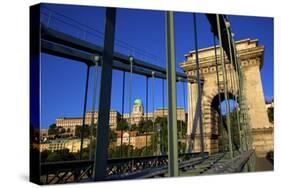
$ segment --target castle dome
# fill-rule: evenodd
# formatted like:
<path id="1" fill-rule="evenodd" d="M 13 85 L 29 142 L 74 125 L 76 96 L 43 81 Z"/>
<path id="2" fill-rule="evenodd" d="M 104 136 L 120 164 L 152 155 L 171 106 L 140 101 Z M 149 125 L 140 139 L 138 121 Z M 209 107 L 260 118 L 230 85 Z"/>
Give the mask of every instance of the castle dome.
<path id="1" fill-rule="evenodd" d="M 134 104 L 135 105 L 142 105 L 142 100 L 140 99 L 135 99 Z"/>

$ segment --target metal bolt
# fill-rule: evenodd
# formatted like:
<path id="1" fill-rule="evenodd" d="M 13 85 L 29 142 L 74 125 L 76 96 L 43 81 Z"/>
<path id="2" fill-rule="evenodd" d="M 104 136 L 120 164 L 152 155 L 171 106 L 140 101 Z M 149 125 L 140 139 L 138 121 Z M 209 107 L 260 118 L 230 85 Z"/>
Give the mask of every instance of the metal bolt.
<path id="1" fill-rule="evenodd" d="M 230 28 L 230 22 L 226 21 L 225 22 L 226 28 Z"/>
<path id="2" fill-rule="evenodd" d="M 133 56 L 129 56 L 129 61 L 132 62 L 133 62 L 134 59 Z"/>
<path id="3" fill-rule="evenodd" d="M 93 60 L 94 58 L 94 62 L 99 62 L 100 60 L 100 56 L 98 55 L 94 55 Z"/>

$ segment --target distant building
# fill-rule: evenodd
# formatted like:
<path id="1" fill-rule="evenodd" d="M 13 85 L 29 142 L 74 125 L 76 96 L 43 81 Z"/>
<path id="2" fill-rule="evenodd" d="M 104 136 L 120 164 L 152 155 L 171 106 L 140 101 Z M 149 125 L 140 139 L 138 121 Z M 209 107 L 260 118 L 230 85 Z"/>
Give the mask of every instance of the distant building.
<path id="1" fill-rule="evenodd" d="M 146 146 L 146 141 L 148 146 L 149 146 L 151 141 L 151 135 L 147 135 L 147 136 L 143 134 L 139 134 L 137 131 L 133 131 L 129 132 L 124 131 L 123 133 L 123 137 L 122 144 L 125 145 L 129 145 L 129 138 L 130 140 L 130 145 L 132 145 L 134 149 L 135 148 L 142 148 Z M 121 131 L 117 131 L 117 140 L 116 144 L 117 146 L 121 146 L 121 137 L 122 139 Z"/>
<path id="2" fill-rule="evenodd" d="M 158 108 L 153 112 L 144 113 L 144 110 L 143 105 L 141 99 L 136 99 L 134 102 L 133 111 L 132 109 L 131 118 L 129 113 L 124 114 L 124 119 L 129 123 L 138 125 L 141 120 L 146 120 L 146 118 L 153 121 L 154 120 L 158 117 L 163 117 L 168 116 L 168 109 L 166 108 Z M 187 115 L 185 112 L 184 108 L 177 108 L 177 120 L 186 121 Z"/>
<path id="3" fill-rule="evenodd" d="M 40 129 L 40 140 L 43 141 L 47 140 L 48 136 L 48 129 Z"/>
<path id="4" fill-rule="evenodd" d="M 75 135 L 76 131 L 76 126 L 82 126 L 83 120 L 83 118 L 81 117 L 63 117 L 61 118 L 57 118 L 56 121 L 56 126 L 61 127 L 63 127 L 66 131 L 66 133 L 68 133 L 73 136 Z M 118 121 L 119 121 L 121 115 L 120 114 L 120 113 L 115 110 L 111 110 L 110 112 L 110 116 L 109 123 L 111 129 L 116 129 Z M 97 124 L 98 116 L 98 112 L 96 111 L 94 112 L 87 112 L 85 118 L 85 124 L 89 126 L 90 125 L 91 125 L 92 118 L 94 119 L 92 123 Z"/>
<path id="5" fill-rule="evenodd" d="M 168 115 L 168 109 L 166 108 L 159 108 L 154 111 L 155 112 L 144 113 L 144 110 L 143 105 L 141 99 L 136 99 L 134 102 L 133 108 L 131 113 L 131 117 L 129 113 L 124 114 L 123 118 L 129 123 L 132 125 L 134 124 L 138 125 L 139 124 L 141 120 L 146 120 L 146 118 L 149 120 L 153 121 L 154 120 L 158 117 L 164 117 Z M 76 126 L 82 126 L 83 118 L 81 117 L 59 117 L 61 118 L 57 118 L 55 123 L 57 127 L 64 128 L 65 132 L 59 134 L 61 135 L 73 137 L 76 135 Z M 111 110 L 110 112 L 110 116 L 109 123 L 111 129 L 114 130 L 117 128 L 118 123 L 122 117 L 122 116 L 119 112 L 115 110 Z M 86 112 L 85 120 L 85 124 L 89 126 L 93 118 L 93 124 L 97 124 L 98 118 L 98 112 L 96 111 L 94 112 Z M 184 108 L 177 108 L 177 120 L 186 121 L 187 117 L 187 112 L 186 114 Z M 48 137 L 48 129 L 41 129 L 41 140 Z"/>
<path id="6" fill-rule="evenodd" d="M 55 151 L 64 149 L 68 149 L 70 153 L 76 153 L 80 151 L 81 139 L 58 139 L 50 141 L 44 143 L 40 143 L 40 152 L 45 151 L 43 150 Z M 89 147 L 88 146 L 91 140 L 85 138 L 83 144 L 83 148 Z"/>

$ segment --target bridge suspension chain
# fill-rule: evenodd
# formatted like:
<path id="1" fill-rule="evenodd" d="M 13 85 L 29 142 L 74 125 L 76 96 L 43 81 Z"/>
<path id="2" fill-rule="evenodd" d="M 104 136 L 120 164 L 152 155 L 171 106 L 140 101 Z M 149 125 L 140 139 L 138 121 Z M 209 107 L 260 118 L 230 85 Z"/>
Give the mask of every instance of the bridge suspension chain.
<path id="1" fill-rule="evenodd" d="M 179 133 L 179 153 L 182 153 L 182 142 L 181 141 L 183 136 L 182 135 L 183 133 L 182 128 L 183 130 L 183 125 L 181 120 L 177 120 L 177 127 L 179 122 L 179 130 L 180 128 Z M 179 82 L 181 82 L 181 78 L 178 78 Z M 178 117 L 178 112 L 177 115 Z"/>
<path id="2" fill-rule="evenodd" d="M 155 80 L 155 73 L 153 70 L 151 74 L 152 78 L 151 88 L 152 96 L 152 116 L 153 132 L 152 145 L 153 155 L 157 154 L 156 153 L 155 148 L 155 122 L 154 107 L 154 102 L 155 90 L 154 92 L 155 82 L 154 84 Z"/>
<path id="3" fill-rule="evenodd" d="M 248 151 L 252 149 L 252 134 L 250 128 L 250 118 L 248 114 L 249 113 L 248 110 L 249 110 L 247 104 L 248 106 L 247 101 L 245 95 L 245 91 L 244 78 L 245 80 L 244 73 L 242 67 L 240 63 L 239 54 L 237 57 L 239 65 L 240 77 L 241 82 L 241 86 L 242 92 L 241 90 L 242 95 L 241 96 L 242 100 L 241 113 L 243 117 L 244 131 L 245 138 L 244 136 L 246 149 Z M 250 162 L 248 163 L 247 163 L 249 172 L 250 171 L 254 171 L 255 169 L 255 156 L 250 158 Z"/>
<path id="4" fill-rule="evenodd" d="M 242 142 L 241 138 L 241 134 L 240 129 L 241 131 L 240 124 L 240 120 L 238 111 L 236 107 L 237 107 L 237 96 L 238 92 L 237 94 L 233 93 L 235 92 L 232 87 L 232 91 L 234 96 L 235 104 L 236 105 L 232 107 L 234 108 L 236 115 L 237 125 L 238 131 L 239 145 L 239 149 L 241 152 L 241 146 Z M 233 36 L 230 33 L 230 24 L 228 20 L 226 21 L 227 29 L 227 33 L 228 43 L 230 56 L 230 58 L 231 56 L 230 61 L 231 65 L 230 63 L 231 68 L 233 65 L 233 71 L 234 69 L 235 62 L 233 62 L 233 58 L 232 57 L 233 57 L 232 50 L 231 39 L 229 39 Z M 231 77 L 233 76 L 231 75 L 233 75 L 231 70 L 230 68 L 231 78 L 231 86 L 232 84 L 232 79 L 235 79 Z M 235 51 L 233 48 L 233 52 Z M 237 69 L 236 70 L 237 72 Z"/>
<path id="5" fill-rule="evenodd" d="M 219 102 L 219 108 L 218 106 L 219 110 L 219 115 L 220 121 L 219 119 L 220 124 L 221 134 L 221 140 L 222 150 L 224 150 L 224 138 L 223 133 L 224 131 L 223 126 L 223 122 L 222 111 L 221 106 L 222 106 L 221 102 L 220 87 L 219 72 L 218 65 L 217 54 L 216 41 L 215 34 L 213 34 L 213 38 L 215 54 L 215 59 L 216 71 L 217 87 L 218 96 Z"/>
<path id="6" fill-rule="evenodd" d="M 99 56 L 95 56 L 94 55 L 93 60 L 95 64 L 95 69 L 93 85 L 93 90 L 92 107 L 92 113 L 90 125 L 90 141 L 89 156 L 89 160 L 92 160 L 93 158 L 93 153 L 94 147 L 93 149 L 94 143 L 94 130 L 95 118 L 96 100 L 97 92 L 98 76 L 98 62 L 100 61 L 100 57 Z"/>
<path id="7" fill-rule="evenodd" d="M 198 43 L 197 30 L 197 26 L 196 13 L 193 13 L 194 35 L 195 48 L 196 56 L 196 68 L 197 72 L 198 92 L 198 101 L 197 101 L 199 105 L 198 104 L 198 109 L 195 110 L 198 110 L 199 120 L 200 140 L 201 152 L 202 154 L 204 151 L 204 139 L 202 115 L 202 102 L 201 104 L 202 96 L 202 91 L 200 77 L 199 57 L 198 52 Z"/>
<path id="8" fill-rule="evenodd" d="M 188 138 L 189 134 L 188 136 L 188 129 L 187 127 L 186 143 L 186 147 L 185 152 L 188 153 L 192 150 L 193 145 L 192 140 L 192 136 L 193 126 L 192 129 L 190 132 L 191 133 L 190 138 Z M 192 86 L 192 82 L 191 80 L 188 84 L 187 82 L 188 86 L 188 94 L 190 95 L 189 98 L 188 105 L 193 104 L 193 97 L 192 93 L 193 95 Z M 188 115 L 190 116 L 188 116 L 190 124 L 193 122 L 191 122 L 192 118 L 194 121 L 193 107 L 191 106 L 188 108 L 191 109 L 187 112 L 189 113 Z M 187 126 L 188 128 L 188 125 Z"/>
<path id="9" fill-rule="evenodd" d="M 146 124 L 148 124 L 148 79 L 149 79 L 147 75 L 146 77 Z M 146 133 L 146 137 L 145 140 L 146 138 L 146 143 L 145 147 L 146 149 L 145 148 L 146 154 L 147 156 L 148 150 L 147 151 L 148 143 L 148 136 L 147 138 L 148 134 L 148 128 L 146 125 L 146 131 L 145 129 Z"/>
<path id="10" fill-rule="evenodd" d="M 235 46 L 235 43 L 232 37 L 232 42 L 234 47 L 235 59 L 235 64 L 237 72 L 238 78 L 239 96 L 239 112 L 241 120 L 240 121 L 242 125 L 241 128 L 241 133 L 242 133 L 241 137 L 243 137 L 242 142 L 242 147 L 243 151 L 245 151 L 251 149 L 249 146 L 248 136 L 250 133 L 248 130 L 248 125 L 249 127 L 247 108 L 246 99 L 244 95 L 244 85 L 243 81 L 244 77 L 242 67 L 239 59 L 239 55 Z"/>
<path id="11" fill-rule="evenodd" d="M 185 121 L 186 130 L 186 134 L 183 134 L 183 132 L 182 132 L 182 136 L 185 135 L 186 135 L 186 140 L 187 139 L 187 135 L 188 125 L 186 113 L 186 91 L 185 86 L 187 83 L 188 82 L 184 83 L 186 82 L 182 82 L 183 97 L 183 101 L 184 115 L 184 121 L 185 119 L 184 123 Z M 185 148 L 181 148 L 183 151 L 184 153 L 185 149 Z"/>
<path id="12" fill-rule="evenodd" d="M 122 107 L 121 112 L 122 113 L 121 120 L 121 136 L 120 151 L 120 156 L 122 159 L 123 155 L 123 139 L 124 123 L 124 105 L 125 91 L 125 87 L 126 73 L 127 72 L 123 71 L 122 82 L 122 104 L 121 109 Z"/>
<path id="13" fill-rule="evenodd" d="M 79 30 L 84 32 L 84 36 L 87 32 L 87 34 L 92 36 L 100 40 L 103 40 L 103 37 L 104 33 L 93 27 L 89 25 L 82 23 L 75 19 L 65 15 L 60 12 L 56 11 L 55 10 L 48 7 L 44 6 L 41 11 L 40 14 L 47 17 L 47 28 L 49 28 L 52 20 L 56 20 L 58 22 Z M 148 58 L 153 61 L 161 63 L 161 61 L 165 61 L 158 56 L 144 49 L 139 48 L 129 43 L 124 41 L 117 38 L 115 40 L 115 45 L 119 47 L 129 51 L 133 51 L 140 56 L 143 56 Z"/>
<path id="14" fill-rule="evenodd" d="M 161 137 L 161 144 L 160 142 L 161 150 L 161 154 L 165 153 L 166 150 L 164 142 L 164 132 L 165 128 L 164 130 L 165 122 L 164 124 L 165 116 L 165 83 L 164 85 L 165 80 L 163 78 L 162 81 L 162 109 L 163 109 L 162 113 L 163 119 L 162 117 L 162 122 Z"/>
<path id="15" fill-rule="evenodd" d="M 86 80 L 85 91 L 84 98 L 83 115 L 82 126 L 80 132 L 81 141 L 80 144 L 80 154 L 79 159 L 82 160 L 83 154 L 83 150 L 84 134 L 84 130 L 86 126 L 85 124 L 86 114 L 87 101 L 88 89 L 89 82 L 90 66 L 88 65 L 87 64 Z"/>
<path id="16" fill-rule="evenodd" d="M 228 60 L 228 66 L 226 65 L 227 60 L 227 56 L 225 54 L 224 59 L 224 66 L 226 78 L 227 93 L 228 99 L 226 102 L 228 103 L 229 109 L 227 113 L 228 113 L 230 118 L 230 122 L 231 138 L 233 147 L 237 148 L 236 149 L 236 150 L 240 150 L 235 142 L 234 137 L 235 136 L 233 131 L 232 133 L 232 128 L 234 125 L 233 116 L 233 112 L 231 112 L 231 108 L 234 109 L 233 103 L 230 99 L 230 94 L 234 95 L 233 90 L 232 75 L 231 68 L 232 62 L 232 58 L 230 58 Z M 232 53 L 230 49 L 230 57 Z M 228 47 L 230 48 L 230 46 Z"/>
<path id="17" fill-rule="evenodd" d="M 129 125 L 128 132 L 129 130 L 128 143 L 128 157 L 131 157 L 131 145 L 130 147 L 131 141 L 131 137 L 132 115 L 132 90 L 133 68 L 133 63 L 134 59 L 131 55 L 129 58 L 130 64 L 130 74 L 129 91 Z"/>
<path id="18" fill-rule="evenodd" d="M 226 108 L 226 115 L 227 123 L 228 135 L 229 145 L 230 157 L 232 160 L 233 156 L 232 141 L 232 139 L 230 127 L 230 123 L 229 108 L 228 99 L 227 86 L 225 66 L 224 57 L 222 46 L 222 42 L 220 26 L 220 21 L 218 13 L 216 16 L 217 24 L 218 36 L 220 44 L 220 51 L 221 61 L 224 85 L 224 94 L 226 102 L 225 104 Z"/>

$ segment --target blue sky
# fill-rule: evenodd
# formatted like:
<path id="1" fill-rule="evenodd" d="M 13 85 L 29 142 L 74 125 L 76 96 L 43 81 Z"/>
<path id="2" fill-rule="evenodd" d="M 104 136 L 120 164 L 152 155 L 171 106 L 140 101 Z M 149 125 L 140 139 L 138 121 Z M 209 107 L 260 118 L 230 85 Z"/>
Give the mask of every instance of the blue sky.
<path id="1" fill-rule="evenodd" d="M 41 53 L 42 82 L 41 89 L 42 108 L 41 127 L 45 128 L 55 121 L 57 117 L 65 117 L 82 116 L 86 74 L 86 65 L 78 62 Z M 165 67 L 165 19 L 163 11 L 140 10 L 134 9 L 118 9 L 117 13 L 115 50 L 124 53 L 160 66 Z M 50 27 L 96 44 L 103 45 L 103 40 L 104 21 L 105 9 L 102 7 L 72 6 L 66 5 L 44 4 L 41 13 L 41 21 Z M 273 18 L 241 16 L 229 16 L 229 17 L 236 40 L 248 38 L 255 39 L 259 39 L 259 44 L 265 46 L 264 66 L 261 71 L 262 82 L 265 96 L 269 98 L 273 96 Z M 181 12 L 175 12 L 175 41 L 177 70 L 180 71 L 179 63 L 184 60 L 184 54 L 194 49 L 193 27 L 192 14 Z M 204 14 L 197 14 L 197 21 L 199 49 L 213 45 L 209 24 Z M 114 70 L 113 75 L 111 104 L 111 108 L 121 112 L 122 86 L 122 72 Z M 133 75 L 133 86 L 132 99 L 138 98 L 142 99 L 145 105 L 145 77 L 137 75 Z M 155 78 L 155 108 L 162 107 L 162 80 Z M 94 70 L 91 68 L 88 104 L 87 105 L 87 111 L 92 110 L 93 80 L 93 76 Z M 129 89 L 128 85 L 129 81 L 129 75 L 127 72 L 126 76 L 125 99 L 125 112 L 129 112 Z M 180 82 L 177 87 L 177 104 L 180 108 L 184 106 L 183 99 L 182 85 Z M 151 96 L 151 78 L 149 81 L 149 111 L 152 111 Z M 166 90 L 166 80 L 165 82 L 165 92 Z M 126 44 L 130 44 L 129 48 Z M 166 100 L 166 94 L 164 94 Z"/>

